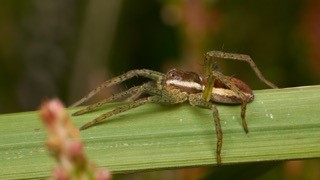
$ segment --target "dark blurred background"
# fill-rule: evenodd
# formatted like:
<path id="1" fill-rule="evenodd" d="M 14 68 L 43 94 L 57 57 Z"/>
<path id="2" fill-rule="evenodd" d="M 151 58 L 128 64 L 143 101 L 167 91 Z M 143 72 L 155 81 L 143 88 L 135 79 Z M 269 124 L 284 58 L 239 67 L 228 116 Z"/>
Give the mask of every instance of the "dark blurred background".
<path id="1" fill-rule="evenodd" d="M 320 84 L 320 1 L 310 0 L 264 0 L 260 1 L 184 0 L 142 0 L 136 1 L 120 0 L 3 0 L 0 3 L 0 113 L 7 113 L 23 111 L 36 110 L 42 100 L 46 98 L 57 97 L 68 105 L 83 96 L 91 89 L 113 76 L 118 75 L 132 69 L 146 68 L 164 72 L 174 67 L 201 73 L 204 53 L 211 50 L 220 50 L 228 52 L 248 54 L 252 57 L 266 78 L 280 87 L 290 87 Z M 312 177 L 320 177 L 320 165 L 318 161 L 295 161 L 287 163 L 272 171 L 280 177 Z M 268 87 L 260 82 L 253 72 L 248 64 L 229 60 L 219 60 L 222 73 L 240 78 L 254 89 L 263 89 Z M 189 173 L 186 177 L 201 177 L 206 170 L 202 169 L 185 170 L 162 173 L 175 177 Z M 132 79 L 124 86 L 120 86 L 109 89 L 98 95 L 97 99 L 130 86 L 141 83 L 142 79 Z M 292 167 L 298 175 L 291 176 Z M 155 175 L 138 174 L 137 176 L 153 176 Z M 306 171 L 307 165 L 312 167 L 310 171 Z"/>

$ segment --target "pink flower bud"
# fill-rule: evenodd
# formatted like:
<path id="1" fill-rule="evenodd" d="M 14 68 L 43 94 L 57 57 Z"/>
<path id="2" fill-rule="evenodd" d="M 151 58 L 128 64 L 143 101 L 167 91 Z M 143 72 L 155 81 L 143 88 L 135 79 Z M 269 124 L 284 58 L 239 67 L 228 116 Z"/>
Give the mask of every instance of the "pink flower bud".
<path id="1" fill-rule="evenodd" d="M 42 119 L 46 126 L 50 127 L 49 128 L 53 126 L 56 122 L 64 117 L 65 113 L 63 104 L 58 100 L 56 99 L 53 100 L 44 102 L 41 107 L 40 112 L 41 119 Z"/>
<path id="2" fill-rule="evenodd" d="M 95 179 L 102 180 L 107 180 L 111 179 L 111 174 L 107 171 L 100 170 L 96 170 L 95 165 L 90 162 L 86 157 L 84 153 L 84 149 L 81 143 L 79 134 L 79 130 L 74 126 L 70 117 L 65 110 L 63 104 L 59 100 L 55 99 L 53 100 L 44 102 L 41 107 L 40 112 L 40 116 L 45 125 L 49 131 L 49 135 L 46 142 L 47 147 L 53 157 L 57 160 L 60 165 L 54 170 L 53 177 L 55 179 L 61 180 L 70 179 L 86 179 L 84 177 L 92 177 L 92 174 L 94 174 Z"/>
<path id="3" fill-rule="evenodd" d="M 57 166 L 54 170 L 53 177 L 53 179 L 58 180 L 65 180 L 69 179 L 68 176 L 63 167 L 58 166 L 58 168 Z"/>
<path id="4" fill-rule="evenodd" d="M 111 178 L 111 173 L 109 171 L 103 170 L 97 170 L 95 173 L 95 180 L 110 180 Z"/>
<path id="5" fill-rule="evenodd" d="M 70 156 L 74 157 L 77 156 L 82 156 L 83 154 L 83 148 L 82 144 L 78 141 L 70 141 L 68 147 L 69 145 L 68 149 Z"/>

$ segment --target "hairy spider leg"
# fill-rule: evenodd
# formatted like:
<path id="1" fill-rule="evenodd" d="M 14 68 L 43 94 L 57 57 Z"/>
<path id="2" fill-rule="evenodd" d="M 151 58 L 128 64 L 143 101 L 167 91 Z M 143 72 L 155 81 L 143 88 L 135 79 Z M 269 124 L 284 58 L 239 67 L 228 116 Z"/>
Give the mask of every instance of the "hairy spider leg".
<path id="1" fill-rule="evenodd" d="M 160 84 L 165 76 L 165 74 L 159 72 L 146 69 L 141 69 L 139 70 L 133 70 L 129 71 L 126 73 L 111 79 L 105 82 L 90 92 L 85 96 L 78 101 L 71 105 L 70 107 L 75 107 L 85 102 L 91 98 L 93 96 L 99 92 L 104 88 L 112 86 L 118 84 L 135 76 L 142 76 L 153 80 L 157 82 L 159 88 L 160 86 Z"/>
<path id="2" fill-rule="evenodd" d="M 213 61 L 211 56 L 205 55 L 204 65 L 203 67 L 203 71 L 204 75 L 210 75 L 210 74 L 214 69 L 214 61 Z"/>
<path id="3" fill-rule="evenodd" d="M 221 81 L 228 87 L 233 91 L 241 98 L 242 102 L 241 111 L 242 125 L 245 132 L 248 133 L 248 129 L 245 117 L 246 111 L 246 107 L 249 100 L 247 96 L 245 96 L 245 95 L 238 87 L 228 80 L 229 77 L 224 75 L 221 73 L 216 71 L 212 71 L 211 73 L 212 75 L 212 79 L 215 78 L 219 79 Z"/>
<path id="4" fill-rule="evenodd" d="M 269 81 L 265 79 L 261 72 L 256 65 L 250 56 L 244 54 L 228 53 L 220 51 L 210 51 L 206 53 L 206 56 L 205 61 L 209 61 L 210 62 L 205 62 L 205 66 L 207 64 L 212 64 L 212 58 L 217 57 L 217 58 L 228 59 L 243 61 L 248 62 L 251 67 L 260 80 L 270 87 L 273 88 L 278 88 L 278 87 Z M 209 73 L 208 70 L 205 70 L 205 73 Z M 211 67 L 206 67 L 209 68 Z"/>
<path id="5" fill-rule="evenodd" d="M 129 96 L 125 99 L 124 98 L 124 102 L 131 102 L 137 100 L 143 93 L 144 92 L 138 93 L 140 92 L 133 94 Z"/>
<path id="6" fill-rule="evenodd" d="M 206 101 L 209 102 L 211 98 L 212 94 L 212 91 L 214 87 L 215 77 L 211 74 L 209 74 L 206 82 L 204 90 L 202 94 L 202 98 Z"/>
<path id="7" fill-rule="evenodd" d="M 193 106 L 198 106 L 204 108 L 211 109 L 213 113 L 213 117 L 215 125 L 216 132 L 217 138 L 216 156 L 217 160 L 217 165 L 220 166 L 221 164 L 221 159 L 222 141 L 223 135 L 221 127 L 218 109 L 216 107 L 212 102 L 208 102 L 203 99 L 202 97 L 202 93 L 198 93 L 200 94 L 191 94 L 189 97 L 189 103 Z"/>
<path id="8" fill-rule="evenodd" d="M 156 95 L 144 98 L 139 99 L 129 104 L 117 107 L 117 108 L 104 114 L 87 123 L 80 128 L 80 130 L 82 130 L 86 129 L 95 124 L 109 117 L 123 112 L 131 109 L 136 108 L 147 103 L 155 103 L 174 104 L 181 103 L 187 100 L 188 95 L 186 94 L 188 93 L 181 92 L 178 90 L 173 90 L 172 92 L 168 92 L 164 89 L 161 90 L 157 89 L 150 89 L 150 92 L 153 93 L 158 94 L 162 94 L 160 95 Z"/>
<path id="9" fill-rule="evenodd" d="M 132 93 L 134 97 L 136 94 L 140 96 L 143 93 L 147 92 L 152 93 L 150 92 L 155 92 L 155 90 L 152 90 L 152 86 L 151 82 L 149 82 L 147 83 L 141 84 L 143 85 L 133 87 L 127 90 L 113 95 L 98 102 L 88 106 L 72 114 L 73 115 L 79 115 L 83 114 L 87 112 L 90 112 L 107 103 L 110 102 L 132 95 Z"/>
<path id="10" fill-rule="evenodd" d="M 143 94 L 147 92 L 142 90 L 140 91 L 138 91 L 134 93 L 130 94 L 129 95 L 125 100 L 124 98 L 124 102 L 131 102 L 136 100 Z M 145 89 L 150 89 L 155 87 L 159 87 L 152 81 L 149 81 L 151 82 L 148 82 L 144 84 L 143 85 Z"/>
<path id="11" fill-rule="evenodd" d="M 134 108 L 138 107 L 147 103 L 149 103 L 153 102 L 153 99 L 150 97 L 146 97 L 148 98 L 143 98 L 126 105 L 120 106 L 100 116 L 85 124 L 81 127 L 80 126 L 80 130 L 82 130 L 86 129 L 95 124 L 109 117 L 120 113 Z"/>

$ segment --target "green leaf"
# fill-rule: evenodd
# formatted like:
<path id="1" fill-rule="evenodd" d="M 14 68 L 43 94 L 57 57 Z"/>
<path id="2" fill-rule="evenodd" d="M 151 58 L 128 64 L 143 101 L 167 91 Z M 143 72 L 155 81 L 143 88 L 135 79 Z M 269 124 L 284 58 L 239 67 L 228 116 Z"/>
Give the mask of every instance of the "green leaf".
<path id="1" fill-rule="evenodd" d="M 134 109 L 113 117 L 93 127 L 80 132 L 85 145 L 85 149 L 90 159 L 101 167 L 106 167 L 116 173 L 121 173 L 157 169 L 207 165 L 214 165 L 216 162 L 215 157 L 216 137 L 212 114 L 210 110 L 192 107 L 187 104 L 171 106 L 163 106 L 155 104 L 150 104 Z M 240 106 L 217 105 L 219 110 L 223 133 L 222 163 L 226 164 L 295 159 L 320 158 L 320 86 L 309 86 L 296 88 L 263 90 L 255 91 L 255 100 L 247 106 L 247 118 L 249 133 L 245 134 L 242 128 L 240 114 Z M 52 169 L 55 165 L 55 161 L 49 157 L 44 145 L 46 132 L 39 119 L 37 112 L 22 112 L 24 113 L 6 114 L 0 115 L 0 179 L 23 178 L 39 178 L 49 176 Z M 105 106 L 97 111 L 72 118 L 77 127 L 107 111 L 121 104 L 113 103 Z M 75 107 L 70 113 L 80 109 Z"/>

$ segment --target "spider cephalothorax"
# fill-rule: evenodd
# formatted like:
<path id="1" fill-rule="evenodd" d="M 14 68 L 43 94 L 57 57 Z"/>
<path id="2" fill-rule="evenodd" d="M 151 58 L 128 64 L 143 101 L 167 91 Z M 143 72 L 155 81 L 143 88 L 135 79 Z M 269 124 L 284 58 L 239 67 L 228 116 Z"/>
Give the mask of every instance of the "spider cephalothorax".
<path id="1" fill-rule="evenodd" d="M 241 111 L 242 125 L 245 132 L 248 133 L 248 130 L 245 118 L 246 107 L 247 103 L 252 101 L 254 97 L 252 90 L 242 81 L 233 77 L 226 76 L 215 70 L 214 66 L 213 57 L 244 61 L 248 62 L 259 78 L 262 81 L 272 88 L 278 88 L 274 85 L 265 79 L 255 64 L 249 56 L 240 54 L 235 54 L 216 51 L 211 51 L 206 53 L 206 58 L 204 64 L 204 72 L 200 75 L 194 72 L 184 71 L 176 69 L 172 69 L 166 74 L 146 69 L 136 70 L 131 70 L 124 74 L 107 81 L 93 90 L 87 95 L 72 105 L 71 107 L 76 106 L 86 101 L 102 89 L 122 82 L 135 76 L 142 76 L 154 80 L 141 85 L 133 87 L 123 92 L 111 96 L 101 101 L 74 113 L 74 115 L 79 115 L 93 110 L 107 102 L 113 101 L 119 99 L 127 98 L 132 103 L 118 107 L 111 111 L 106 113 L 87 123 L 79 129 L 83 130 L 109 117 L 137 107 L 147 103 L 176 104 L 188 101 L 193 106 L 198 106 L 212 110 L 216 130 L 217 140 L 216 157 L 217 155 L 217 164 L 221 165 L 222 133 L 218 111 L 213 102 L 233 104 L 241 104 Z M 142 94 L 148 95 L 140 98 Z"/>
<path id="2" fill-rule="evenodd" d="M 202 78 L 197 74 L 193 72 L 186 71 L 182 71 L 177 69 L 171 69 L 167 74 L 165 79 L 163 81 L 163 88 L 164 86 L 167 90 L 174 89 L 178 89 L 182 91 L 182 92 L 186 92 L 190 94 L 193 93 L 198 93 L 203 91 L 203 87 Z"/>

